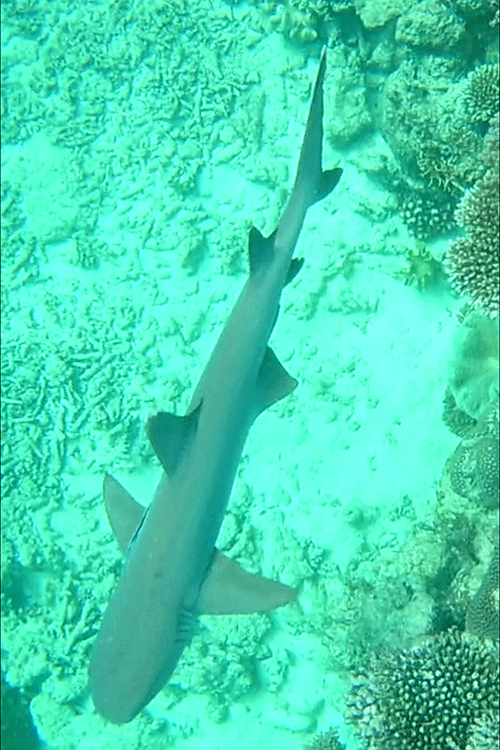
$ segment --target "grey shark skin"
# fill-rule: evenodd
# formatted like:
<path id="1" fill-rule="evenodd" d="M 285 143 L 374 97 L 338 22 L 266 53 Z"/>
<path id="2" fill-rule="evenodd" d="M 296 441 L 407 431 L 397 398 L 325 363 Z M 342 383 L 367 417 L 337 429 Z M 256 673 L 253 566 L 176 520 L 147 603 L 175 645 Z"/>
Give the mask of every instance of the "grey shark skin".
<path id="1" fill-rule="evenodd" d="M 153 499 L 146 512 L 109 474 L 104 481 L 104 498 L 110 523 L 126 556 L 124 568 L 104 616 L 92 653 L 89 672 L 92 698 L 99 713 L 114 724 L 132 720 L 168 681 L 191 635 L 197 616 L 204 613 L 239 613 L 269 610 L 295 600 L 296 590 L 279 582 L 250 574 L 214 548 L 248 432 L 257 415 L 293 390 L 298 382 L 287 373 L 267 344 L 278 315 L 281 291 L 303 264 L 292 257 L 308 208 L 333 190 L 341 175 L 341 169 L 322 171 L 323 107 L 323 86 L 327 52 L 323 50 L 312 98 L 292 194 L 274 233 L 266 239 L 254 227 L 249 234 L 250 274 L 231 313 L 193 395 L 186 417 L 161 412 L 148 421 L 148 437 L 164 469 Z"/>

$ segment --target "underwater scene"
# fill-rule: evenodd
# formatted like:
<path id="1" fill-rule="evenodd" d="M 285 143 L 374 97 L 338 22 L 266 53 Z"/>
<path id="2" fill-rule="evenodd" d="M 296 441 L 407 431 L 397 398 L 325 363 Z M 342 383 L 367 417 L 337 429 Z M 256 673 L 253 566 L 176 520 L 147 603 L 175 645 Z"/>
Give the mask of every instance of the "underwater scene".
<path id="1" fill-rule="evenodd" d="M 499 15 L 497 0 L 51 0 L 2 0 L 1 179 L 1 750 L 497 750 L 499 735 Z"/>

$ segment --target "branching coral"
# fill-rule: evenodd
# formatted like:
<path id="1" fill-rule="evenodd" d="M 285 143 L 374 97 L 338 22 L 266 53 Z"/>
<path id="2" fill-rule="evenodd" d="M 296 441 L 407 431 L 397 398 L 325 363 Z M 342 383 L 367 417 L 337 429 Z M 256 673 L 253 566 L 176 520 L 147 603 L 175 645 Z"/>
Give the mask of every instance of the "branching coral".
<path id="1" fill-rule="evenodd" d="M 340 742 L 337 730 L 333 728 L 328 731 L 328 732 L 320 734 L 314 739 L 312 743 L 307 745 L 303 750 L 345 750 L 345 746 Z"/>
<path id="2" fill-rule="evenodd" d="M 463 100 L 468 119 L 472 125 L 487 125 L 497 114 L 499 110 L 499 65 L 482 65 L 473 70 L 467 77 L 467 84 L 464 93 Z"/>
<path id="3" fill-rule="evenodd" d="M 470 635 L 451 630 L 426 640 L 422 645 L 375 659 L 370 668 L 353 687 L 348 698 L 348 721 L 354 724 L 368 750 L 442 750 L 449 748 L 464 750 L 472 726 L 486 712 L 498 708 L 499 673 L 497 648 Z"/>
<path id="4" fill-rule="evenodd" d="M 485 160 L 487 169 L 484 175 L 471 189 L 466 192 L 456 212 L 456 218 L 459 224 L 465 228 L 466 236 L 455 241 L 451 244 L 446 257 L 445 266 L 454 287 L 459 293 L 469 297 L 474 308 L 480 308 L 492 317 L 497 316 L 499 311 L 500 260 L 499 229 L 499 130 L 497 125 L 486 140 Z"/>
<path id="5" fill-rule="evenodd" d="M 499 733 L 500 729 L 499 724 L 499 715 L 498 711 L 492 711 L 486 713 L 475 725 L 468 743 L 465 750 L 497 750 L 498 746 Z"/>

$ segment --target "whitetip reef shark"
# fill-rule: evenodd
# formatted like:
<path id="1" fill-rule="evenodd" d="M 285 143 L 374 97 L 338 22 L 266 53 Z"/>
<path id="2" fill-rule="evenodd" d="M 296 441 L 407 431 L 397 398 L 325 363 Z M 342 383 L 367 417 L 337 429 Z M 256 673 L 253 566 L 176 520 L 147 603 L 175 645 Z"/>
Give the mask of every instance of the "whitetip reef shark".
<path id="1" fill-rule="evenodd" d="M 329 194 L 339 181 L 342 169 L 322 170 L 323 115 L 323 88 L 327 49 L 323 49 L 313 92 L 294 185 L 290 197 L 275 231 L 267 239 L 254 227 L 249 234 L 249 276 L 226 323 L 192 397 L 185 417 L 161 412 L 147 420 L 148 438 L 164 470 L 152 501 L 145 511 L 110 474 L 104 478 L 104 499 L 109 522 L 127 559 L 103 618 L 91 655 L 89 672 L 91 693 L 96 710 L 109 721 L 118 724 L 132 720 L 169 680 L 190 637 L 198 615 L 267 611 L 294 601 L 297 590 L 274 580 L 248 573 L 215 547 L 247 435 L 256 417 L 268 407 L 292 392 L 297 385 L 267 344 L 278 316 L 281 291 L 296 275 L 304 261 L 292 258 L 308 208 Z"/>

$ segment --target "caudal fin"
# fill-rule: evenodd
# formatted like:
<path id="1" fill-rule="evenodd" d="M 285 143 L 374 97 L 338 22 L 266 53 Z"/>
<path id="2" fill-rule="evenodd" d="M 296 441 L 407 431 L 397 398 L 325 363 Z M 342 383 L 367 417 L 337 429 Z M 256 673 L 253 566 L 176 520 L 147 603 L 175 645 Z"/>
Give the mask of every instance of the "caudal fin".
<path id="1" fill-rule="evenodd" d="M 325 197 L 335 188 L 343 171 L 339 168 L 322 171 L 323 118 L 324 109 L 323 98 L 323 85 L 326 68 L 326 47 L 323 47 L 318 71 L 315 83 L 299 160 L 294 187 L 294 192 L 306 194 L 309 206 Z"/>

